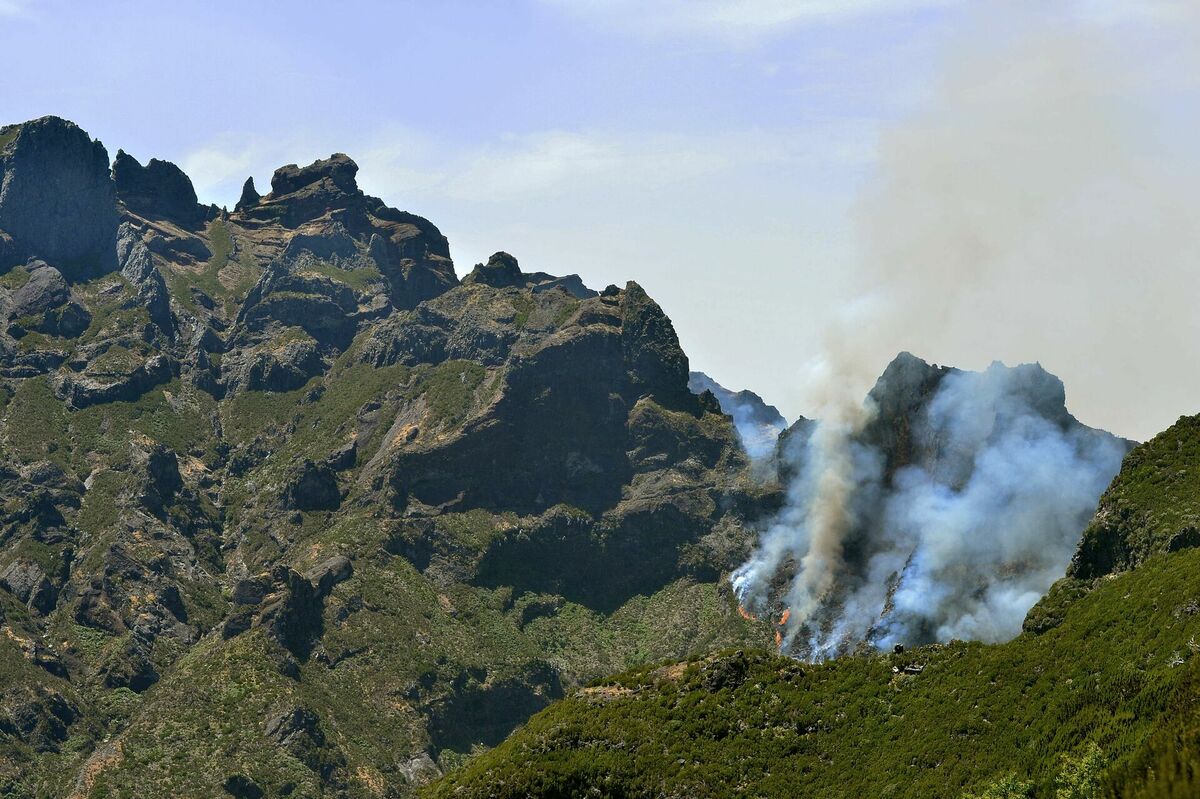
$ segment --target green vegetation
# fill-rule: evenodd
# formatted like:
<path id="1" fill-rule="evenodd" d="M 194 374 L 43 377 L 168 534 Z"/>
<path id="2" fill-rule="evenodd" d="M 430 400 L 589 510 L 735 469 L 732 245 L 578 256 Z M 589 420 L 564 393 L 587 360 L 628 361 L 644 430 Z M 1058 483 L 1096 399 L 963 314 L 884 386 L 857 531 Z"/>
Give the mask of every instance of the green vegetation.
<path id="1" fill-rule="evenodd" d="M 343 268 L 321 261 L 306 262 L 300 272 L 309 272 L 325 276 L 342 283 L 359 292 L 364 291 L 374 284 L 382 283 L 383 277 L 376 267 L 368 266 L 349 269 Z"/>
<path id="2" fill-rule="evenodd" d="M 172 297 L 193 314 L 199 311 L 190 287 L 196 287 L 218 303 L 223 303 L 227 314 L 231 314 L 236 304 L 244 300 L 248 292 L 256 283 L 262 272 L 252 254 L 247 251 L 238 251 L 237 258 L 233 257 L 237 246 L 228 225 L 219 218 L 209 224 L 207 231 L 211 256 L 206 264 L 198 270 L 181 267 L 171 270 L 166 276 Z"/>
<path id="3" fill-rule="evenodd" d="M 1200 551 L 1157 557 L 1135 571 L 1104 582 L 1073 606 L 1063 624 L 1041 636 L 1026 634 L 1003 646 L 958 643 L 887 656 L 851 657 L 812 667 L 758 652 L 741 657 L 729 652 L 674 668 L 645 667 L 602 682 L 538 715 L 506 743 L 439 783 L 430 796 L 568 796 L 588 785 L 603 785 L 616 796 L 656 796 L 664 792 L 698 797 L 727 795 L 727 786 L 737 786 L 748 795 L 847 797 L 877 796 L 952 797 L 979 790 L 992 797 L 1031 782 L 1035 796 L 1095 796 L 1101 767 L 1107 780 L 1141 753 L 1168 705 L 1200 671 L 1200 659 L 1190 644 L 1200 635 L 1200 616 L 1187 611 L 1199 588 Z M 918 674 L 893 673 L 892 668 L 917 663 L 925 668 Z"/>
<path id="4" fill-rule="evenodd" d="M 419 373 L 414 395 L 425 397 L 434 420 L 448 426 L 455 425 L 464 418 L 474 405 L 475 393 L 487 374 L 487 368 L 473 361 L 445 361 Z"/>
<path id="5" fill-rule="evenodd" d="M 0 287 L 11 291 L 19 289 L 28 282 L 30 275 L 24 268 L 13 268 L 0 276 Z"/>
<path id="6" fill-rule="evenodd" d="M 1200 417 L 1181 417 L 1172 427 L 1130 452 L 1123 462 L 1117 479 L 1102 498 L 1096 518 L 1084 533 L 1077 564 L 1072 568 L 1079 576 L 1091 577 L 1134 566 L 1151 555 L 1183 547 L 1200 545 Z"/>

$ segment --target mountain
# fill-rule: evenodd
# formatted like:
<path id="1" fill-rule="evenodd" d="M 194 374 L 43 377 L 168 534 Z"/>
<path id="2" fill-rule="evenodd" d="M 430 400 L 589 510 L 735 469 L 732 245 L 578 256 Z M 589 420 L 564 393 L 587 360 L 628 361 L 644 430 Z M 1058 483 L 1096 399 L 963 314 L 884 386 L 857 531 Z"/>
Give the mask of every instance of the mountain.
<path id="1" fill-rule="evenodd" d="M 277 169 L 265 195 L 249 179 L 233 212 L 199 204 L 188 176 L 169 162 L 108 153 L 75 124 L 52 117 L 0 128 L 0 758 L 0 794 L 15 796 L 401 796 L 503 738 L 532 714 L 593 678 L 637 665 L 727 646 L 769 643 L 769 631 L 739 617 L 723 576 L 746 556 L 753 536 L 748 524 L 772 492 L 753 480 L 732 425 L 715 400 L 688 391 L 688 364 L 668 317 L 636 283 L 592 291 L 577 277 L 522 272 L 516 258 L 500 252 L 459 281 L 444 237 L 433 223 L 362 193 L 347 155 Z"/>
<path id="2" fill-rule="evenodd" d="M 748 648 L 724 651 L 672 664 L 647 666 L 591 684 L 536 716 L 505 743 L 437 783 L 427 795 L 462 797 L 584 796 L 588 786 L 603 786 L 604 796 L 653 796 L 992 797 L 1186 797 L 1200 793 L 1200 556 L 1195 547 L 1191 515 L 1200 499 L 1200 422 L 1190 416 L 1130 453 L 1085 534 L 1067 575 L 1029 612 L 1023 635 L 995 646 L 960 641 L 807 664 Z"/>
<path id="3" fill-rule="evenodd" d="M 1192 768 L 1193 694 L 1196 423 L 1189 420 L 1130 453 L 1090 526 L 1086 522 L 1128 444 L 1071 418 L 1061 382 L 1034 365 L 962 373 L 901 354 L 871 393 L 872 420 L 851 436 L 854 525 L 825 571 L 839 586 L 820 616 L 782 620 L 809 479 L 821 465 L 820 424 L 802 419 L 785 431 L 779 414 L 749 392 L 732 393 L 692 372 L 668 316 L 635 282 L 593 290 L 577 276 L 528 272 L 502 251 L 460 278 L 437 226 L 359 190 L 356 163 L 345 154 L 276 170 L 265 195 L 248 179 L 233 211 L 200 203 L 188 175 L 170 162 L 108 151 L 72 122 L 50 117 L 0 128 L 0 794 L 17 797 L 320 797 L 647 795 L 940 795 L 1097 777 L 1123 788 Z M 854 634 L 829 637 L 846 656 L 815 666 L 767 653 L 774 645 L 795 654 L 852 606 L 868 610 Z M 1019 586 L 1003 617 L 1026 632 L 1001 647 L 948 641 L 970 619 L 985 619 Z M 903 625 L 905 653 L 879 654 Z M 955 513 L 916 514 L 931 496 Z M 928 595 L 956 600 L 919 607 L 908 599 Z"/>
<path id="4" fill-rule="evenodd" d="M 774 406 L 769 405 L 758 395 L 748 390 L 734 391 L 725 388 L 703 372 L 692 371 L 689 375 L 688 387 L 693 393 L 702 394 L 706 391 L 710 392 L 717 400 L 723 413 L 731 417 L 742 444 L 751 458 L 760 459 L 773 454 L 778 437 L 787 427 L 786 420 Z"/>

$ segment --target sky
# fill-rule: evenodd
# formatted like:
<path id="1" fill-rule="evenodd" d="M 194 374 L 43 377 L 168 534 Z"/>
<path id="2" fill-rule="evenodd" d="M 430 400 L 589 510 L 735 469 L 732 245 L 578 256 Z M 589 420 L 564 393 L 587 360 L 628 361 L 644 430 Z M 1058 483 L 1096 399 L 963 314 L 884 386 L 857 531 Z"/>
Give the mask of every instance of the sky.
<path id="1" fill-rule="evenodd" d="M 1187 0 L 560 0 L 292 3 L 0 0 L 1 106 L 5 123 L 54 114 L 74 120 L 114 152 L 173 160 L 189 173 L 202 201 L 232 206 L 247 175 L 265 192 L 274 168 L 346 151 L 360 164 L 359 185 L 390 204 L 428 217 L 447 235 L 460 276 L 497 249 L 513 253 L 526 271 L 579 274 L 594 288 L 636 279 L 669 313 L 693 365 L 732 389 L 753 388 L 790 418 L 816 412 L 823 380 L 859 397 L 899 350 L 975 370 L 993 361 L 1038 361 L 1066 381 L 1069 408 L 1084 422 L 1135 438 L 1147 438 L 1184 414 L 1200 411 L 1200 268 L 1195 180 L 1200 174 L 1200 16 Z"/>

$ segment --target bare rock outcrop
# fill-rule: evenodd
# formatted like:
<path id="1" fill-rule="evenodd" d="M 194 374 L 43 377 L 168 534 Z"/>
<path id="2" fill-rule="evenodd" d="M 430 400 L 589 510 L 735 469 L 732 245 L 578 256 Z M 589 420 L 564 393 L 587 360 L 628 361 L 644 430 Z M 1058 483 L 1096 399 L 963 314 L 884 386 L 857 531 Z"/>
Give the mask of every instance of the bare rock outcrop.
<path id="1" fill-rule="evenodd" d="M 0 231 L 5 232 L 8 263 L 0 263 L 0 271 L 8 271 L 18 258 L 39 257 L 58 267 L 69 280 L 81 279 L 112 270 L 115 265 L 114 245 L 117 223 L 114 182 L 110 178 L 108 156 L 104 146 L 73 123 L 53 116 L 0 128 Z"/>

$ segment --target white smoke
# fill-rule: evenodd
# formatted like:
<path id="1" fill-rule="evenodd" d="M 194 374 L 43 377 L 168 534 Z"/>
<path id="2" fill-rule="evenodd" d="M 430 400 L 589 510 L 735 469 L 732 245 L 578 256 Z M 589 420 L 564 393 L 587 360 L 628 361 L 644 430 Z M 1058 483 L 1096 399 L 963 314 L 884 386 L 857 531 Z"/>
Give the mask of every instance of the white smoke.
<path id="1" fill-rule="evenodd" d="M 730 415 L 743 447 L 750 458 L 754 460 L 761 460 L 768 457 L 773 453 L 777 439 L 786 427 L 785 423 L 779 422 L 764 421 L 758 418 L 758 410 L 754 405 L 744 402 L 733 402 L 726 411 Z"/>
<path id="2" fill-rule="evenodd" d="M 885 510 L 884 525 L 913 553 L 876 638 L 880 645 L 960 638 L 996 642 L 1016 636 L 1027 611 L 1063 573 L 1101 494 L 1120 467 L 1126 449 L 1121 441 L 1081 426 L 1063 427 L 1042 415 L 1038 407 L 1045 398 L 1033 392 L 1047 387 L 1028 383 L 1029 366 L 1010 370 L 995 364 L 983 373 L 954 373 L 944 379 L 928 411 L 929 434 L 940 441 L 946 454 L 933 470 L 914 465 L 897 472 Z"/>
<path id="3" fill-rule="evenodd" d="M 762 537 L 759 549 L 731 578 L 739 598 L 752 610 L 765 607 L 778 577 L 791 578 L 781 598 L 790 613 L 782 648 L 807 659 L 823 659 L 868 643 L 881 647 L 960 639 L 1002 641 L 1017 635 L 1026 612 L 1063 572 L 1099 497 L 1119 468 L 1126 446 L 1120 439 L 1080 425 L 1064 413 L 1062 383 L 1033 364 L 1009 369 L 998 362 L 983 372 L 949 372 L 912 424 L 911 446 L 918 459 L 888 477 L 884 472 L 885 453 L 865 441 L 861 428 L 819 423 L 796 454 L 800 470 L 792 483 L 787 506 Z"/>

